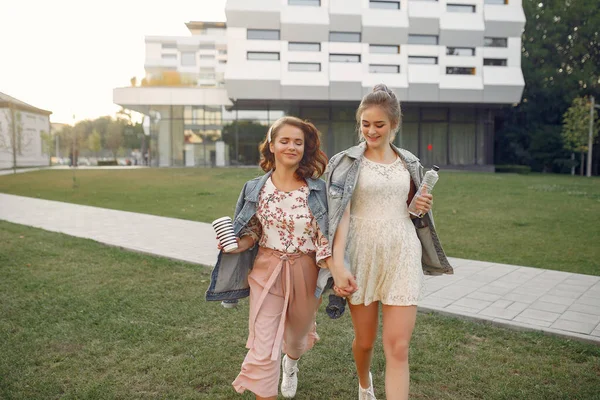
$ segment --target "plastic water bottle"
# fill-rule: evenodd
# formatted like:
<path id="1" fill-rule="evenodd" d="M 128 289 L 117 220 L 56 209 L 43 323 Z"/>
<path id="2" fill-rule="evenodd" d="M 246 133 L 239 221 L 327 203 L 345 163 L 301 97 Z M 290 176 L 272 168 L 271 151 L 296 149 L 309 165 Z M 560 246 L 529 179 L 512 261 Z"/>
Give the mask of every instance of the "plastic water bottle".
<path id="1" fill-rule="evenodd" d="M 416 208 L 416 201 L 419 196 L 424 193 L 431 193 L 435 184 L 439 178 L 437 171 L 439 171 L 439 166 L 434 165 L 431 170 L 427 171 L 422 181 L 420 186 L 414 196 L 408 208 L 409 213 L 416 216 L 420 218 L 423 216 L 422 212 Z"/>

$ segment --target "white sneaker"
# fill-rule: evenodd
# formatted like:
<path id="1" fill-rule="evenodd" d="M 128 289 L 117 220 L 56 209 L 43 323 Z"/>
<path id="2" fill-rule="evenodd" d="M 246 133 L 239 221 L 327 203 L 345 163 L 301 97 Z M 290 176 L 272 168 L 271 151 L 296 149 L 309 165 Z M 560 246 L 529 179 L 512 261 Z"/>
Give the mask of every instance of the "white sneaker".
<path id="1" fill-rule="evenodd" d="M 297 360 L 293 360 L 289 359 L 287 355 L 284 355 L 282 362 L 282 372 L 281 393 L 284 398 L 293 398 L 296 393 L 298 381 L 297 375 L 298 371 L 297 364 Z"/>
<path id="2" fill-rule="evenodd" d="M 236 300 L 226 300 L 221 302 L 221 306 L 228 309 L 235 308 L 237 307 L 238 301 Z"/>
<path id="3" fill-rule="evenodd" d="M 359 382 L 359 400 L 376 400 L 376 398 L 374 392 L 373 384 L 372 379 L 372 375 L 369 371 L 369 376 L 370 384 L 369 388 L 365 389 L 362 388 Z"/>

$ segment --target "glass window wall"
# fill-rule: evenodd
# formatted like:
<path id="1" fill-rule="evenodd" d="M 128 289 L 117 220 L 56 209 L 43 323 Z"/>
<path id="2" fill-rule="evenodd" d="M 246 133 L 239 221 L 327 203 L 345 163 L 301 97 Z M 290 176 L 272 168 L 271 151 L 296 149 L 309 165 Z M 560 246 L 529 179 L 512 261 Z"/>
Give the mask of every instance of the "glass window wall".
<path id="1" fill-rule="evenodd" d="M 261 106 L 229 108 L 218 106 L 152 106 L 150 113 L 150 130 L 148 158 L 151 166 L 204 166 L 227 165 L 257 165 L 260 158 L 258 146 L 264 139 L 270 124 L 285 115 L 292 115 L 312 122 L 322 134 L 322 149 L 330 156 L 359 143 L 359 135 L 355 118 L 357 103 L 345 105 L 321 103 L 303 104 L 299 102 L 286 102 L 270 103 L 265 101 Z M 443 107 L 410 105 L 403 108 L 402 122 L 394 143 L 418 156 L 426 167 L 433 165 L 482 165 L 491 161 L 487 159 L 490 133 L 493 129 L 493 113 L 486 109 L 479 110 L 473 107 Z"/>

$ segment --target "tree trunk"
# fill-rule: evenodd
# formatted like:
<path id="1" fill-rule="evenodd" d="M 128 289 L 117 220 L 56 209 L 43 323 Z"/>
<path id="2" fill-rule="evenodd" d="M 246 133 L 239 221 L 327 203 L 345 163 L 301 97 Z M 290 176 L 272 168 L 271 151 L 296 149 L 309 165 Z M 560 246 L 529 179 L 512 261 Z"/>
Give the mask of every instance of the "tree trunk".
<path id="1" fill-rule="evenodd" d="M 580 169 L 580 176 L 584 176 L 584 152 L 581 152 L 581 156 Z"/>
<path id="2" fill-rule="evenodd" d="M 571 154 L 572 165 L 571 168 L 571 175 L 574 176 L 575 174 L 575 155 L 573 151 Z"/>

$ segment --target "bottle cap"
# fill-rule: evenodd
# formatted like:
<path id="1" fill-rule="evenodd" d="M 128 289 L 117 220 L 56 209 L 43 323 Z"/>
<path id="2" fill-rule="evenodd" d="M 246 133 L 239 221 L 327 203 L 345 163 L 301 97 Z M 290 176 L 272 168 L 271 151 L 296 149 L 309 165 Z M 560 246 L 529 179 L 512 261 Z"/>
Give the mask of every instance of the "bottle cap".
<path id="1" fill-rule="evenodd" d="M 438 167 L 440 166 L 434 165 L 433 164 L 432 169 L 435 171 L 439 171 L 440 168 Z"/>

